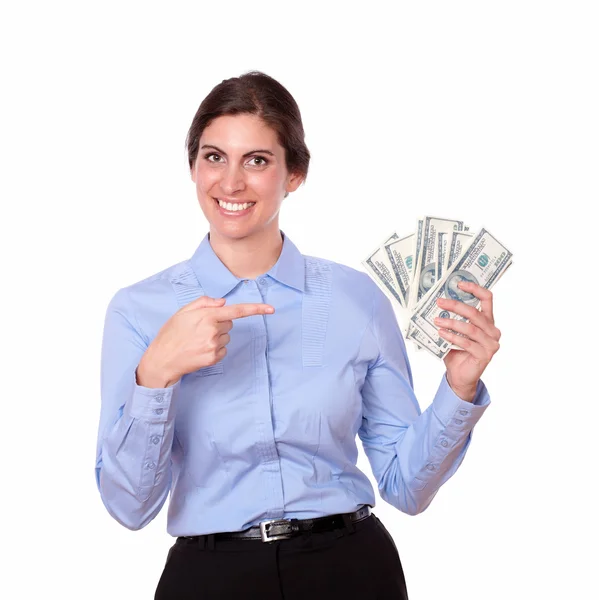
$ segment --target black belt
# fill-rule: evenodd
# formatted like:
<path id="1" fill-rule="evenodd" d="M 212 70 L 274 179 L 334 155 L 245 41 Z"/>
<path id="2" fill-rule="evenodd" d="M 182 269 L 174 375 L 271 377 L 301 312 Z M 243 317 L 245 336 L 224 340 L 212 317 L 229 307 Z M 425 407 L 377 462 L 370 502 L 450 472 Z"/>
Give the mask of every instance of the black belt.
<path id="1" fill-rule="evenodd" d="M 261 540 L 265 543 L 281 539 L 287 539 L 306 532 L 314 533 L 334 530 L 368 518 L 371 513 L 371 505 L 365 505 L 354 513 L 343 513 L 311 519 L 274 519 L 262 521 L 259 525 L 242 531 L 234 532 L 220 532 L 212 534 L 216 540 L 231 540 L 246 539 Z M 181 536 L 184 540 L 197 541 L 204 536 Z"/>

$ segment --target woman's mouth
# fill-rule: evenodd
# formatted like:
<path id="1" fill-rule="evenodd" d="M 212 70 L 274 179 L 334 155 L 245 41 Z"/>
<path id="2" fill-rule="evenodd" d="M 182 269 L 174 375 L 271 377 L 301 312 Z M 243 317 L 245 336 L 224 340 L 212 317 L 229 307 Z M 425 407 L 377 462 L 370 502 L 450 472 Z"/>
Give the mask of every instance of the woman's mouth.
<path id="1" fill-rule="evenodd" d="M 245 202 L 231 202 L 224 200 L 214 198 L 215 202 L 216 202 L 220 212 L 224 215 L 229 216 L 233 216 L 237 217 L 245 215 L 249 213 L 255 204 L 256 203 L 251 201 Z"/>

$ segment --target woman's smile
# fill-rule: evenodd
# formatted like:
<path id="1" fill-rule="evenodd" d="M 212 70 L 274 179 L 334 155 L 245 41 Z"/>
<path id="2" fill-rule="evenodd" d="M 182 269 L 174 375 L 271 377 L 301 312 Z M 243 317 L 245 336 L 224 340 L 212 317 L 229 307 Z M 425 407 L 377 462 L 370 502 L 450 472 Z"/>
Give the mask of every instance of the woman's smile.
<path id="1" fill-rule="evenodd" d="M 256 203 L 252 201 L 235 201 L 219 198 L 214 198 L 215 201 L 218 207 L 219 213 L 225 216 L 236 217 L 241 217 L 249 214 Z"/>

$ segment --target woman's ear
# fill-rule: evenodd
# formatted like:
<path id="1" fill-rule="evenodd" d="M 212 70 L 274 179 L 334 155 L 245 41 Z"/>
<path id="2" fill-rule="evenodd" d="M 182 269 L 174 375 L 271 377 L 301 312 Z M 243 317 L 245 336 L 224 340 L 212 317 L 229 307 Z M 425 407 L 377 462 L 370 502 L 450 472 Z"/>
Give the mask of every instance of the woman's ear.
<path id="1" fill-rule="evenodd" d="M 296 191 L 303 181 L 304 179 L 303 175 L 296 173 L 291 173 L 288 177 L 286 188 L 286 192 L 285 197 L 287 197 L 290 192 Z"/>

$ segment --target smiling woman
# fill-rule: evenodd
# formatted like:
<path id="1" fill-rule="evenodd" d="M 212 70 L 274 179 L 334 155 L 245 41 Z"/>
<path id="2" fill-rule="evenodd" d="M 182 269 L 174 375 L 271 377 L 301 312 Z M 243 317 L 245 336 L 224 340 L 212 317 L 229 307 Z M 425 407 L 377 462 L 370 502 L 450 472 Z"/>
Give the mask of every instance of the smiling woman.
<path id="1" fill-rule="evenodd" d="M 310 154 L 304 142 L 304 132 L 299 109 L 289 92 L 277 81 L 261 73 L 249 73 L 242 77 L 229 79 L 216 86 L 200 105 L 187 136 L 187 145 L 190 170 L 201 208 L 211 225 L 210 242 L 219 258 L 231 248 L 243 253 L 255 251 L 257 244 L 280 249 L 279 212 L 283 198 L 297 189 L 307 176 Z M 258 274 L 262 265 L 254 265 L 254 271 Z"/>
<path id="2" fill-rule="evenodd" d="M 222 116 L 214 120 L 200 134 L 200 151 L 191 168 L 191 176 L 196 186 L 197 196 L 204 214 L 211 225 L 211 242 L 217 253 L 219 247 L 244 240 L 243 245 L 251 244 L 259 239 L 280 239 L 278 220 L 279 211 L 285 195 L 298 188 L 306 174 L 289 172 L 286 163 L 286 150 L 279 142 L 277 133 L 256 115 L 240 114 Z"/>
<path id="3" fill-rule="evenodd" d="M 465 334 L 476 340 L 462 358 L 450 353 L 453 379 L 443 376 L 431 405 L 421 413 L 403 338 L 390 302 L 367 274 L 330 260 L 303 255 L 279 228 L 279 213 L 285 198 L 305 181 L 310 161 L 299 110 L 288 90 L 264 73 L 251 72 L 219 83 L 199 106 L 187 136 L 190 176 L 210 229 L 190 258 L 117 291 L 107 308 L 102 347 L 102 402 L 96 458 L 97 485 L 106 508 L 115 519 L 132 530 L 143 528 L 158 514 L 170 494 L 167 532 L 175 538 L 156 589 L 155 599 L 225 598 L 275 600 L 408 598 L 398 550 L 386 528 L 371 510 L 377 501 L 371 480 L 357 467 L 357 436 L 361 441 L 383 500 L 409 515 L 425 511 L 441 486 L 458 470 L 470 442 L 472 429 L 489 405 L 489 395 L 479 377 L 495 348 L 486 339 L 493 335 L 491 296 L 483 298 L 483 311 Z"/>

